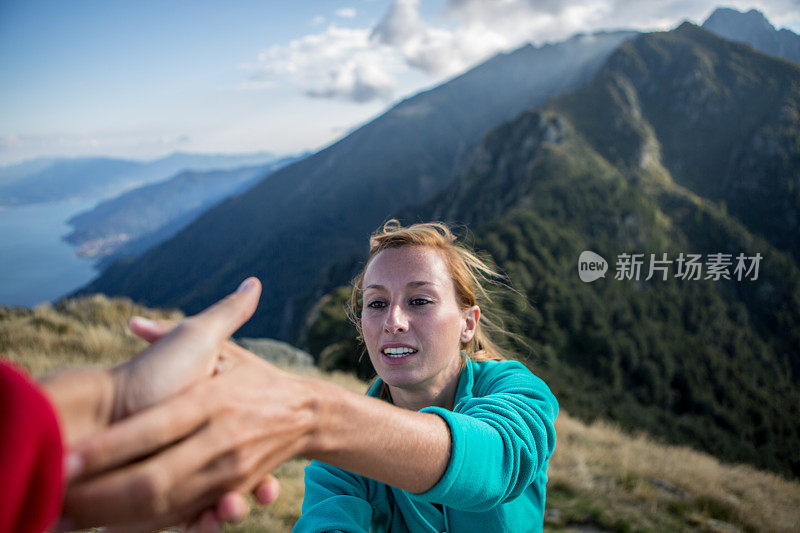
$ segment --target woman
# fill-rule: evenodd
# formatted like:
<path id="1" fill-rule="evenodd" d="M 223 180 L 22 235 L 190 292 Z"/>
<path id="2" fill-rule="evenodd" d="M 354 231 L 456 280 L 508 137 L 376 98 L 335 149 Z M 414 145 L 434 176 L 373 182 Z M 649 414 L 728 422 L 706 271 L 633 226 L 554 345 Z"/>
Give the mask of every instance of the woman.
<path id="1" fill-rule="evenodd" d="M 455 242 L 455 238 L 444 224 L 419 224 L 404 228 L 392 219 L 371 240 L 369 261 L 354 283 L 350 316 L 360 315 L 359 329 L 378 378 L 367 393 L 396 407 L 382 409 L 391 422 L 383 433 L 370 431 L 370 417 L 353 417 L 353 425 L 345 429 L 339 445 L 365 438 L 370 444 L 371 460 L 347 464 L 332 449 L 326 462 L 313 461 L 306 469 L 303 514 L 293 531 L 533 531 L 542 529 L 547 465 L 555 445 L 554 421 L 559 406 L 546 385 L 518 362 L 500 361 L 500 352 L 488 337 L 481 322 L 478 295 L 486 295 L 480 280 L 494 273 L 477 256 Z M 346 419 L 359 410 L 342 407 L 337 414 Z"/>
<path id="2" fill-rule="evenodd" d="M 327 382 L 286 373 L 230 343 L 223 343 L 214 375 L 161 404 L 75 446 L 72 452 L 86 480 L 73 487 L 66 501 L 68 510 L 125 498 L 133 509 L 145 509 L 166 524 L 175 523 L 173 508 L 188 502 L 213 504 L 228 491 L 251 491 L 284 461 L 300 455 L 315 460 L 306 468 L 303 514 L 295 526 L 297 532 L 332 531 L 360 532 L 373 531 L 536 531 L 542 529 L 547 465 L 555 445 L 554 421 L 559 406 L 547 386 L 521 363 L 499 360 L 499 351 L 489 338 L 477 298 L 486 295 L 481 283 L 494 273 L 476 255 L 459 245 L 444 224 L 419 224 L 404 228 L 392 220 L 372 237 L 369 261 L 355 283 L 351 306 L 379 378 L 364 397 Z M 152 342 L 168 332 L 172 326 L 163 323 L 137 331 Z M 123 476 L 103 474 L 109 468 L 138 458 Z M 129 452 L 121 443 L 140 442 L 137 455 Z M 73 522 L 78 526 L 91 524 L 88 519 Z"/>

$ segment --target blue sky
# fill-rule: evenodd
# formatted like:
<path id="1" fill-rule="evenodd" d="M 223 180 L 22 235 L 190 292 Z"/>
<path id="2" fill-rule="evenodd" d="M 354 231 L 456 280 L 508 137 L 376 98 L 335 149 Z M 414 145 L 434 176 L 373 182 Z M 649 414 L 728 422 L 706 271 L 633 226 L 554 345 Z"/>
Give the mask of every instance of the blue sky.
<path id="1" fill-rule="evenodd" d="M 372 0 L 282 2 L 272 1 L 162 1 L 0 0 L 0 165 L 40 156 L 107 155 L 147 159 L 178 150 L 197 152 L 234 152 L 265 151 L 289 153 L 320 148 L 382 111 L 399 99 L 434 85 L 499 52 L 530 42 L 537 44 L 566 38 L 577 32 L 624 27 L 646 30 L 670 29 L 686 18 L 700 24 L 717 3 L 684 0 L 643 3 L 630 0 Z M 775 0 L 768 2 L 726 2 L 731 7 L 761 9 L 774 24 L 800 33 L 800 6 L 797 0 Z"/>

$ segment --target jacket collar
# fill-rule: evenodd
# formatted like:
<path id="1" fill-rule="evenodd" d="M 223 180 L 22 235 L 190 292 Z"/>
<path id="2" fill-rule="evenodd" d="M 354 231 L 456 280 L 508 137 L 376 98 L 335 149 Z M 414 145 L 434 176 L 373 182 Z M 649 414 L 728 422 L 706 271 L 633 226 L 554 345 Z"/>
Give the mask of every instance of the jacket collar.
<path id="1" fill-rule="evenodd" d="M 467 357 L 466 353 L 462 351 L 461 354 L 465 361 L 464 367 L 460 374 L 454 401 L 454 411 L 461 402 L 469 400 L 473 397 L 474 375 L 474 367 L 476 363 Z M 371 397 L 380 398 L 384 383 L 382 379 L 378 377 L 368 390 L 367 395 Z M 388 397 L 384 399 L 388 401 Z"/>

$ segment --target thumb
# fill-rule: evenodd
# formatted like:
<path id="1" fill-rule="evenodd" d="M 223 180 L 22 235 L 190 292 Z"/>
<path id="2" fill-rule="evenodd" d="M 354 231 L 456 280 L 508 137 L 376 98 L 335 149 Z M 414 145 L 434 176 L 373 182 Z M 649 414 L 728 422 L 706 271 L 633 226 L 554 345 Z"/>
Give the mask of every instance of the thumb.
<path id="1" fill-rule="evenodd" d="M 242 282 L 234 293 L 229 295 L 190 319 L 197 324 L 219 343 L 229 337 L 251 317 L 255 311 L 261 294 L 261 283 L 256 277 L 249 277 Z"/>
<path id="2" fill-rule="evenodd" d="M 145 335 L 157 341 L 142 353 L 114 369 L 114 375 L 117 383 L 112 420 L 116 420 L 150 406 L 182 391 L 200 379 L 211 375 L 215 367 L 221 343 L 240 327 L 255 311 L 261 291 L 260 282 L 255 278 L 249 278 L 240 285 L 239 289 L 197 315 L 185 319 L 165 334 L 171 324 L 167 323 L 150 327 L 140 321 L 132 320 L 132 329 L 143 326 L 142 330 Z"/>

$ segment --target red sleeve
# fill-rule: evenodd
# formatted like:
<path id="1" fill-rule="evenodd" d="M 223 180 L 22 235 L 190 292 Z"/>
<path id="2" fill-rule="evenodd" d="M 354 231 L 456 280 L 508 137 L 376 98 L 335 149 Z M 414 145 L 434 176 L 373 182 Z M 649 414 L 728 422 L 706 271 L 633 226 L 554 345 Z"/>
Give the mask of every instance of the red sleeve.
<path id="1" fill-rule="evenodd" d="M 24 372 L 6 360 L 0 359 L 0 478 L 2 486 L 2 496 L 0 500 L 0 532 L 31 533 L 40 533 L 53 524 L 59 513 L 63 496 L 64 484 L 62 468 L 62 442 L 57 417 L 52 406 L 44 394 Z"/>

